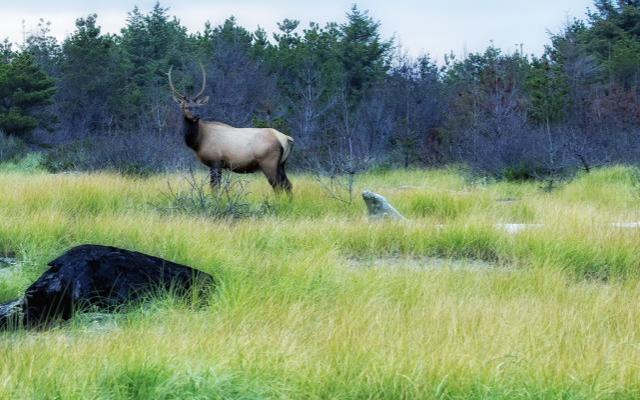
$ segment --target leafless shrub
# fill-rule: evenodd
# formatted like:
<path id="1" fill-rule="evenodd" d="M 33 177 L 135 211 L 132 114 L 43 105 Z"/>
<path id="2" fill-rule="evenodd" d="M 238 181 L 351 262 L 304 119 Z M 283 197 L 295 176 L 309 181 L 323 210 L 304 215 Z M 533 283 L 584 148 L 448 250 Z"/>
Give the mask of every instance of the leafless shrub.
<path id="1" fill-rule="evenodd" d="M 215 219 L 239 219 L 262 216 L 274 212 L 273 206 L 266 200 L 256 207 L 248 199 L 249 193 L 246 180 L 234 179 L 229 173 L 224 173 L 219 186 L 214 189 L 210 188 L 207 177 L 198 177 L 191 168 L 184 179 L 187 184 L 187 188 L 183 190 L 177 190 L 168 182 L 166 191 L 161 194 L 161 199 L 159 203 L 152 204 L 159 212 L 170 214 L 178 214 L 195 215 Z"/>
<path id="2" fill-rule="evenodd" d="M 355 188 L 359 175 L 369 169 L 373 164 L 373 160 L 369 158 L 362 158 L 349 155 L 332 155 L 330 154 L 322 159 L 318 158 L 308 163 L 306 168 L 311 174 L 316 182 L 318 182 L 330 199 L 351 205 L 355 197 Z"/>
<path id="3" fill-rule="evenodd" d="M 43 165 L 49 170 L 53 172 L 72 170 L 80 171 L 111 170 L 126 174 L 143 175 L 186 168 L 194 163 L 192 156 L 178 135 L 159 134 L 155 132 L 142 131 L 138 132 L 93 135 L 89 138 L 71 140 L 60 144 L 47 152 Z"/>

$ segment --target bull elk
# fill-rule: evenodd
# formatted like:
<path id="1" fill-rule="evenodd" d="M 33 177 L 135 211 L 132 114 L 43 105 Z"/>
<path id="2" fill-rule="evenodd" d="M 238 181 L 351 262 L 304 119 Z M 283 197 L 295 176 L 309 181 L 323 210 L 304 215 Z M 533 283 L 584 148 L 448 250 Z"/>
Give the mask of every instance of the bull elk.
<path id="1" fill-rule="evenodd" d="M 202 88 L 195 96 L 189 97 L 180 93 L 174 86 L 171 75 L 172 67 L 168 73 L 168 81 L 175 101 L 180 105 L 183 116 L 183 132 L 186 145 L 194 151 L 201 162 L 210 168 L 211 187 L 215 189 L 219 186 L 221 178 L 221 170 L 225 169 L 238 173 L 251 173 L 262 170 L 275 192 L 284 190 L 290 194 L 292 186 L 285 173 L 285 165 L 292 149 L 293 139 L 275 129 L 267 128 L 236 128 L 220 122 L 202 120 L 198 109 L 207 103 L 209 97 L 203 96 L 206 86 L 206 74 L 201 64 L 202 74 Z"/>

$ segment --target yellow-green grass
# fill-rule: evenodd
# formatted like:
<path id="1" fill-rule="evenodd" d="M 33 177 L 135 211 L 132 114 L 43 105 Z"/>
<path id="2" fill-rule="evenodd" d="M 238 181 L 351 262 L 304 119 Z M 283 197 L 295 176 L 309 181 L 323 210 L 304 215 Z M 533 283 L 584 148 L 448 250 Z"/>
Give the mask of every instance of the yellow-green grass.
<path id="1" fill-rule="evenodd" d="M 267 199 L 276 211 L 261 218 L 241 220 L 216 220 L 157 211 L 157 205 L 165 202 L 168 180 L 177 191 L 187 187 L 179 175 L 129 178 L 107 173 L 54 175 L 6 170 L 0 174 L 0 254 L 15 253 L 24 263 L 18 271 L 0 276 L 0 302 L 16 297 L 44 270 L 46 262 L 75 244 L 90 243 L 113 245 L 145 252 L 190 265 L 213 274 L 220 284 L 207 307 L 197 308 L 164 298 L 96 323 L 81 315 L 70 323 L 51 330 L 0 333 L 0 398 L 246 398 L 387 398 L 580 398 L 638 398 L 640 394 L 640 230 L 613 228 L 608 223 L 640 221 L 640 196 L 632 169 L 615 167 L 584 175 L 548 194 L 535 183 L 508 183 L 474 179 L 453 170 L 383 172 L 362 176 L 356 190 L 371 189 L 384 195 L 409 218 L 409 222 L 369 222 L 359 197 L 350 205 L 331 200 L 312 177 L 293 175 L 294 198 L 274 198 L 262 177 L 251 178 L 249 199 L 256 205 Z M 495 227 L 496 223 L 545 224 L 514 235 Z M 434 258 L 452 259 L 452 267 L 429 266 Z"/>

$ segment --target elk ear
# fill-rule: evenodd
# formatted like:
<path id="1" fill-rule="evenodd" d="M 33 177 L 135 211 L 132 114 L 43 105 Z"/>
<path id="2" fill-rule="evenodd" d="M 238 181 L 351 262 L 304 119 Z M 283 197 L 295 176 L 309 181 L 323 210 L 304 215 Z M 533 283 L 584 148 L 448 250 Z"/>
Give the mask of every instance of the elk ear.
<path id="1" fill-rule="evenodd" d="M 200 105 L 204 105 L 209 101 L 209 97 L 207 96 L 203 97 L 202 97 L 198 99 L 197 100 L 197 104 Z"/>

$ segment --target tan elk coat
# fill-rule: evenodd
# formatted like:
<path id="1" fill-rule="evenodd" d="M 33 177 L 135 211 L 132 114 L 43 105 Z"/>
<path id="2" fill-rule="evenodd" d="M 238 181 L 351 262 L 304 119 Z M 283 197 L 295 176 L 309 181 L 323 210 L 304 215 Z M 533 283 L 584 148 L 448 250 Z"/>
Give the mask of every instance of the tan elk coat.
<path id="1" fill-rule="evenodd" d="M 202 67 L 203 79 L 203 84 L 199 93 L 191 98 L 181 94 L 175 89 L 171 77 L 171 69 L 168 74 L 169 84 L 173 92 L 175 101 L 180 105 L 183 116 L 184 139 L 187 145 L 194 151 L 201 162 L 210 167 L 212 187 L 217 187 L 220 182 L 220 170 L 225 169 L 240 173 L 249 173 L 261 170 L 276 191 L 283 190 L 290 192 L 292 186 L 286 175 L 285 164 L 290 155 L 293 143 L 292 138 L 272 128 L 236 128 L 220 122 L 201 120 L 196 110 L 208 101 L 208 97 L 202 97 L 206 87 L 206 75 Z"/>

